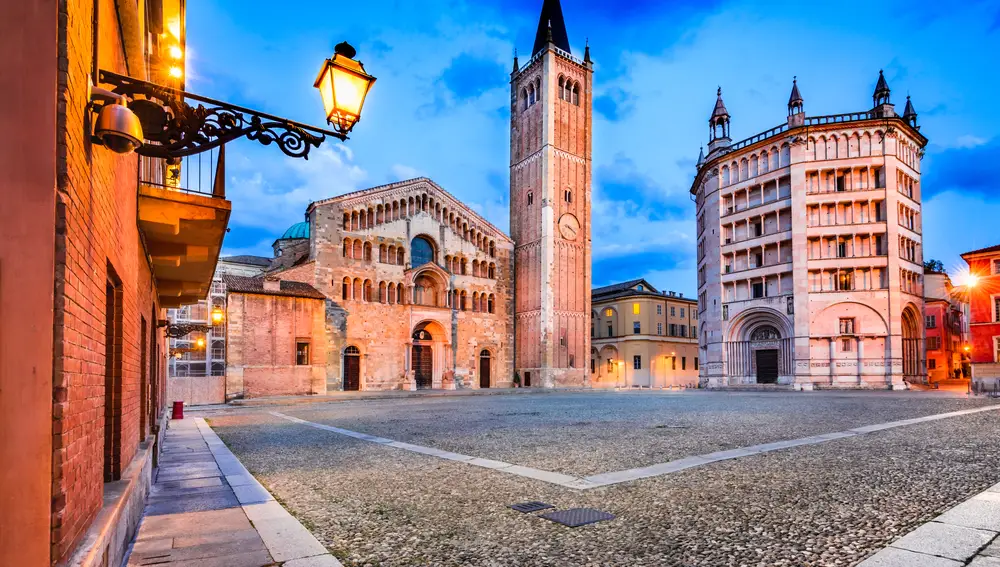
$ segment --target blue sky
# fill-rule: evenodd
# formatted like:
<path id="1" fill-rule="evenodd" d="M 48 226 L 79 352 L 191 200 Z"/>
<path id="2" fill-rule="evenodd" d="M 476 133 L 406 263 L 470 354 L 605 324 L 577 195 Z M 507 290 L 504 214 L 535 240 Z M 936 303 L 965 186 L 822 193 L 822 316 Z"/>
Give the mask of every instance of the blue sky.
<path id="1" fill-rule="evenodd" d="M 579 56 L 588 37 L 595 66 L 593 246 L 595 286 L 643 276 L 659 287 L 695 295 L 694 206 L 688 194 L 699 146 L 706 143 L 716 87 L 722 85 L 735 139 L 745 138 L 783 122 L 792 76 L 797 75 L 808 115 L 834 114 L 868 109 L 879 68 L 884 69 L 899 111 L 910 93 L 929 144 L 923 165 L 925 258 L 938 258 L 951 270 L 960 266 L 960 252 L 999 243 L 1000 198 L 996 168 L 1000 162 L 1000 7 L 995 1 L 957 2 L 946 7 L 932 2 L 845 2 L 632 0 L 623 7 L 605 0 L 562 0 L 572 49 Z M 288 226 L 301 220 L 308 202 L 356 189 L 423 175 L 433 179 L 503 230 L 508 227 L 509 77 L 514 49 L 528 58 L 542 0 L 370 0 L 363 2 L 240 0 L 199 0 L 188 3 L 188 90 L 321 126 L 322 105 L 312 85 L 322 60 L 345 38 L 358 49 L 358 57 L 378 80 L 369 97 L 363 118 L 347 143 L 327 142 L 308 161 L 287 159 L 280 151 L 243 140 L 227 147 L 227 191 L 234 207 L 224 253 L 270 254 L 269 244 Z"/>

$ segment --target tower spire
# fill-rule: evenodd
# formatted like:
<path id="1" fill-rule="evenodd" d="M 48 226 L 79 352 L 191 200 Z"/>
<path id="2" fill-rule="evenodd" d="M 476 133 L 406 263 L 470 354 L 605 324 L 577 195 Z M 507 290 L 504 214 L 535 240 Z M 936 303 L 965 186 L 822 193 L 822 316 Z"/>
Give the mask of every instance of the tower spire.
<path id="1" fill-rule="evenodd" d="M 891 91 L 884 77 L 883 70 L 880 70 L 878 80 L 873 95 L 874 106 L 878 107 L 883 104 L 890 104 L 890 97 Z"/>
<path id="2" fill-rule="evenodd" d="M 532 56 L 545 49 L 548 44 L 553 44 L 558 48 L 566 52 L 571 53 L 560 1 L 556 0 L 544 0 L 532 52 Z"/>
<path id="3" fill-rule="evenodd" d="M 904 121 L 905 121 L 915 127 L 916 127 L 917 123 L 917 114 L 913 106 L 909 95 L 907 95 L 906 105 L 905 106 L 903 116 Z"/>

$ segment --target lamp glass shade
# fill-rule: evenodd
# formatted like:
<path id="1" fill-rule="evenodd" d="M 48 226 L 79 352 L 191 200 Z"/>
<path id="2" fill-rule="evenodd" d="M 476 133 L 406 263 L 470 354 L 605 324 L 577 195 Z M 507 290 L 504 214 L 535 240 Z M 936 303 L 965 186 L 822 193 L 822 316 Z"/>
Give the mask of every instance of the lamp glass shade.
<path id="1" fill-rule="evenodd" d="M 362 64 L 341 54 L 335 54 L 333 58 L 326 60 L 314 86 L 320 90 L 328 122 L 343 133 L 350 132 L 360 117 L 367 94 L 376 79 L 366 73 Z"/>
<path id="2" fill-rule="evenodd" d="M 223 322 L 224 316 L 223 311 L 218 307 L 214 307 L 211 314 L 212 322 L 215 324 L 219 324 Z"/>

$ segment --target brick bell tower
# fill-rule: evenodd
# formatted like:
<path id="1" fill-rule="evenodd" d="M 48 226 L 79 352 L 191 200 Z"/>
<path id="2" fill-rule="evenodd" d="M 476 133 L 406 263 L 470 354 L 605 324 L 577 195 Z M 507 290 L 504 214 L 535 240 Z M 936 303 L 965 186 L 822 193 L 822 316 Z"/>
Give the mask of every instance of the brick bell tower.
<path id="1" fill-rule="evenodd" d="M 515 367 L 525 386 L 554 388 L 589 385 L 590 369 L 592 83 L 593 68 L 588 45 L 582 61 L 572 55 L 559 0 L 544 0 L 531 58 L 522 69 L 515 54 L 511 83 L 511 148 L 510 171 L 511 234 L 515 242 Z"/>

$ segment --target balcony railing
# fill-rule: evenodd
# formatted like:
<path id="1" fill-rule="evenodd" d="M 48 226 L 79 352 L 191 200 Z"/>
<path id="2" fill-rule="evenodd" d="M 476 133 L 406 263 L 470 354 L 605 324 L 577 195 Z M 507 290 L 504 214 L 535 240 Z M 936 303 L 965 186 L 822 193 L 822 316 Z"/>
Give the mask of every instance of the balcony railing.
<path id="1" fill-rule="evenodd" d="M 225 195 L 225 145 L 215 150 L 182 158 L 178 165 L 170 165 L 163 158 L 140 157 L 140 183 L 160 188 L 224 199 Z"/>
<path id="2" fill-rule="evenodd" d="M 869 110 L 864 112 L 860 112 L 841 114 L 812 117 L 808 117 L 804 120 L 806 125 L 821 125 L 848 122 L 867 120 L 875 118 L 875 113 Z"/>

